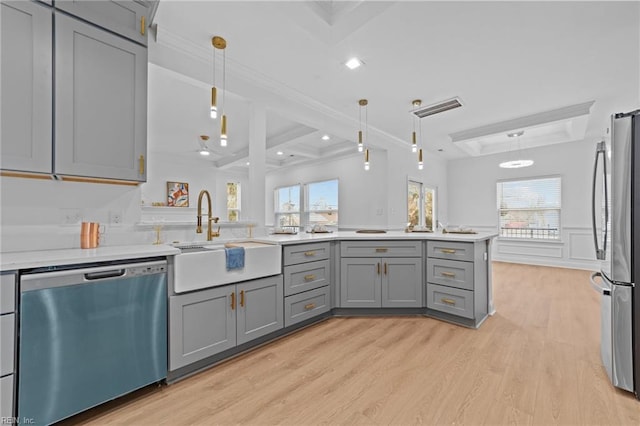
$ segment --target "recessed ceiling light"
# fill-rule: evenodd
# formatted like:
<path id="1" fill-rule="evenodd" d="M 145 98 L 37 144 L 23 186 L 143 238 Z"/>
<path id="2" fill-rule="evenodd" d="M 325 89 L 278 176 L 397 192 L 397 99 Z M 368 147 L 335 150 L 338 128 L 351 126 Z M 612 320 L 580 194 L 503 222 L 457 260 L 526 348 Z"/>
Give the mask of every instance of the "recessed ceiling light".
<path id="1" fill-rule="evenodd" d="M 321 139 L 325 141 L 330 140 L 330 136 L 328 134 L 324 134 L 326 135 L 323 135 Z"/>
<path id="2" fill-rule="evenodd" d="M 277 153 L 275 153 L 279 156 L 282 156 L 284 154 L 283 151 L 277 151 Z"/>
<path id="3" fill-rule="evenodd" d="M 250 162 L 246 162 L 246 165 L 249 166 L 250 164 Z"/>
<path id="4" fill-rule="evenodd" d="M 353 70 L 363 65 L 363 62 L 359 59 L 355 57 L 351 58 L 344 64 L 350 69 Z"/>
<path id="5" fill-rule="evenodd" d="M 210 154 L 211 153 L 207 150 L 203 150 L 205 149 L 199 151 L 200 155 L 205 156 L 209 156 Z"/>

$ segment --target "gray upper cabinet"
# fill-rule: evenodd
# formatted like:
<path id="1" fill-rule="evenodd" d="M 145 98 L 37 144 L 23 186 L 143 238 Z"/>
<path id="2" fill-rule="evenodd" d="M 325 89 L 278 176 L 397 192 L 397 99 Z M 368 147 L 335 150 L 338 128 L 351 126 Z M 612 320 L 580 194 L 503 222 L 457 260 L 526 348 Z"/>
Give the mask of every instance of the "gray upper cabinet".
<path id="1" fill-rule="evenodd" d="M 56 45 L 55 114 L 56 118 L 55 139 L 55 170 L 56 174 L 136 181 L 146 181 L 146 131 L 147 49 L 139 45 L 85 23 L 61 14 L 56 14 Z"/>
<path id="2" fill-rule="evenodd" d="M 147 19 L 148 7 L 144 2 L 128 1 L 98 1 L 76 0 L 56 0 L 55 7 L 68 13 L 87 21 L 137 42 L 143 45 L 147 46 Z"/>
<path id="3" fill-rule="evenodd" d="M 5 170 L 23 171 L 41 173 L 52 173 L 52 12 L 50 8 L 31 2 L 17 1 L 1 3 L 1 61 L 1 115 L 0 138 L 1 152 L 0 167 Z"/>
<path id="4" fill-rule="evenodd" d="M 236 289 L 239 300 L 237 315 L 237 344 L 241 344 L 283 328 L 284 324 L 283 287 L 283 278 L 281 274 L 271 277 L 249 281 L 237 284 Z"/>

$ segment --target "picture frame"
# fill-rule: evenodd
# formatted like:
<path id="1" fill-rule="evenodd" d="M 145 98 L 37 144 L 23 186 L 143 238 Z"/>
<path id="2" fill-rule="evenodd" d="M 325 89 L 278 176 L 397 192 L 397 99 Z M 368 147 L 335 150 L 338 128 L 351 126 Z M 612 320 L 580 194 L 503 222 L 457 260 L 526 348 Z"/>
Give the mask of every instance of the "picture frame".
<path id="1" fill-rule="evenodd" d="M 179 182 L 167 181 L 167 206 L 172 207 L 189 207 L 189 184 L 185 182 Z"/>

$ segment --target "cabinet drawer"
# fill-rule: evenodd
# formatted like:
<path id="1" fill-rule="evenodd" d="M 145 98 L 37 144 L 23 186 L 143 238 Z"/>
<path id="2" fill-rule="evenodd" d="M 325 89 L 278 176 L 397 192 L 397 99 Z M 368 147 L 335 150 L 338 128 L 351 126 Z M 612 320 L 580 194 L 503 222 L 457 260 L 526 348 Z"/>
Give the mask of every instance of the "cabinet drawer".
<path id="1" fill-rule="evenodd" d="M 15 311 L 15 289 L 16 285 L 15 280 L 15 274 L 11 273 L 7 274 L 2 274 L 0 277 L 0 314 L 10 313 Z"/>
<path id="2" fill-rule="evenodd" d="M 14 375 L 9 375 L 4 377 L 0 378 L 0 417 L 4 419 L 8 419 L 14 416 L 13 408 L 14 402 Z"/>
<path id="3" fill-rule="evenodd" d="M 427 241 L 427 257 L 455 260 L 472 261 L 474 260 L 474 243 L 442 241 Z"/>
<path id="4" fill-rule="evenodd" d="M 345 241 L 340 243 L 340 253 L 341 257 L 422 257 L 422 243 L 419 241 L 384 241 Z"/>
<path id="5" fill-rule="evenodd" d="M 289 326 L 329 311 L 330 307 L 330 290 L 327 286 L 290 296 L 285 298 L 285 327 Z"/>
<path id="6" fill-rule="evenodd" d="M 289 266 L 284 268 L 284 295 L 288 296 L 305 291 L 325 286 L 330 283 L 330 260 L 319 261 Z"/>
<path id="7" fill-rule="evenodd" d="M 427 308 L 444 312 L 457 316 L 474 319 L 474 305 L 473 292 L 468 290 L 464 290 L 428 283 L 426 287 L 427 289 Z"/>
<path id="8" fill-rule="evenodd" d="M 285 266 L 320 260 L 329 259 L 330 255 L 330 242 L 325 242 L 323 243 L 301 244 L 283 246 L 283 257 Z"/>
<path id="9" fill-rule="evenodd" d="M 6 375 L 14 372 L 14 356 L 15 314 L 8 314 L 0 316 L 0 375 Z"/>
<path id="10" fill-rule="evenodd" d="M 427 282 L 469 290 L 474 290 L 474 280 L 473 263 L 441 259 L 427 258 Z"/>

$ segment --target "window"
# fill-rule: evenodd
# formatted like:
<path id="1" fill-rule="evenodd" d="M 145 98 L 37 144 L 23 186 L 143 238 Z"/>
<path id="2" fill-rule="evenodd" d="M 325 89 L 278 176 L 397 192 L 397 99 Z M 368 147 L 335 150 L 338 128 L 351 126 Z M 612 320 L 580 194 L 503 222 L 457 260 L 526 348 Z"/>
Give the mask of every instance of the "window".
<path id="1" fill-rule="evenodd" d="M 240 183 L 228 182 L 226 190 L 227 196 L 227 220 L 230 222 L 235 222 L 239 221 L 240 216 L 241 202 L 241 194 Z"/>
<path id="2" fill-rule="evenodd" d="M 320 182 L 310 183 L 306 185 L 307 193 L 306 211 L 308 212 L 307 225 L 313 225 L 317 224 L 322 225 L 338 225 L 338 180 L 329 180 Z"/>
<path id="3" fill-rule="evenodd" d="M 524 180 L 517 180 L 497 182 L 497 200 L 498 204 L 500 237 L 523 239 L 559 240 L 560 236 L 561 190 L 561 177 L 549 177 Z"/>
<path id="4" fill-rule="evenodd" d="M 433 230 L 436 216 L 435 213 L 435 188 L 425 186 L 420 182 L 408 180 L 408 223 L 414 226 L 423 226 L 428 230 Z"/>
<path id="5" fill-rule="evenodd" d="M 275 189 L 275 198 L 274 202 L 275 208 L 275 212 L 276 226 L 281 227 L 295 226 L 296 227 L 300 226 L 300 208 L 301 204 L 300 193 L 300 185 L 295 185 L 293 186 L 283 187 Z"/>
<path id="6" fill-rule="evenodd" d="M 320 225 L 338 226 L 338 179 L 325 181 L 313 182 L 305 184 L 276 188 L 274 192 L 275 227 L 298 227 L 303 228 L 307 226 Z"/>

